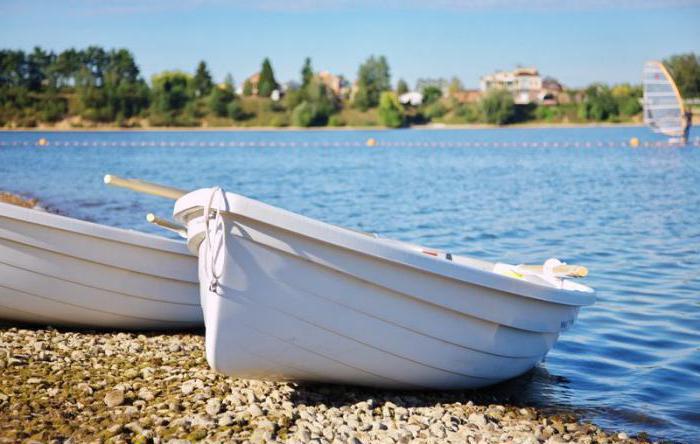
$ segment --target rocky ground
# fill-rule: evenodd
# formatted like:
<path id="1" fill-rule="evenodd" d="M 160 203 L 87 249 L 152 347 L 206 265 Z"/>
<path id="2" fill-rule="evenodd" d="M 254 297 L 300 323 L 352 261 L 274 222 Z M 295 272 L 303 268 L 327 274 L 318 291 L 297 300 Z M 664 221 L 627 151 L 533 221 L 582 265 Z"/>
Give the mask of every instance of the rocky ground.
<path id="1" fill-rule="evenodd" d="M 496 443 L 581 442 L 594 443 L 643 442 L 642 437 L 632 438 L 623 433 L 609 433 L 567 415 L 546 414 L 532 408 L 510 405 L 490 390 L 475 392 L 402 392 L 365 389 L 353 387 L 266 382 L 228 378 L 210 370 L 204 356 L 204 343 L 202 334 L 130 334 L 11 327 L 0 327 L 0 443 L 29 442 L 132 442 L 136 443 L 235 442 L 394 443 L 425 442 Z"/>

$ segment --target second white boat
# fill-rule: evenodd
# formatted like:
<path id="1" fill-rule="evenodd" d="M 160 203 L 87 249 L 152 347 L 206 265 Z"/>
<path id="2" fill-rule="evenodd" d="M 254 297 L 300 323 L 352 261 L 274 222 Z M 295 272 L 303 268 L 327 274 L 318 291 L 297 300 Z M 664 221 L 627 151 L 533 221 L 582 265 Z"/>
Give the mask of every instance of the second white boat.
<path id="1" fill-rule="evenodd" d="M 0 320 L 15 322 L 111 329 L 153 330 L 193 328 L 202 326 L 202 313 L 198 297 L 197 260 L 182 242 L 135 231 L 106 226 L 36 210 L 0 203 Z"/>

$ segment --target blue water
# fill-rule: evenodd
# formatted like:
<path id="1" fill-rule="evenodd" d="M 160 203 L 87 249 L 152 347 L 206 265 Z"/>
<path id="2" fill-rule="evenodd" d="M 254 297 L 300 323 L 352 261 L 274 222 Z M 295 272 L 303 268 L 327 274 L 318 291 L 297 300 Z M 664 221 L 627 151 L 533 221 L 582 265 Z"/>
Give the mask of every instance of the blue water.
<path id="1" fill-rule="evenodd" d="M 596 306 L 584 308 L 575 326 L 563 335 L 544 363 L 520 380 L 516 395 L 523 402 L 546 407 L 570 409 L 607 428 L 683 441 L 700 441 L 700 149 L 626 148 L 625 143 L 634 135 L 645 141 L 660 140 L 643 128 L 590 128 L 427 131 L 191 132 L 0 133 L 0 189 L 37 197 L 47 206 L 77 218 L 164 234 L 143 220 L 147 212 L 170 216 L 172 202 L 102 185 L 105 172 L 144 179 L 188 189 L 215 185 L 329 222 L 491 260 L 539 263 L 550 257 L 587 265 L 592 273 L 584 282 L 598 290 Z M 35 146 L 40 136 L 48 139 L 48 147 Z M 369 137 L 378 140 L 374 148 L 364 146 Z"/>

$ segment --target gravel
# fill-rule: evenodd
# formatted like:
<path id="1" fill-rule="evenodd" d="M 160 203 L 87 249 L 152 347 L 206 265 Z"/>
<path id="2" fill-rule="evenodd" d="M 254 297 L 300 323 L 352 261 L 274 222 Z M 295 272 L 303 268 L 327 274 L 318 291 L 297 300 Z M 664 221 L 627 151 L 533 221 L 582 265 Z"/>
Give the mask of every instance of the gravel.
<path id="1" fill-rule="evenodd" d="M 476 392 L 429 392 L 387 391 L 345 386 L 297 384 L 228 378 L 211 370 L 205 361 L 203 336 L 196 334 L 161 334 L 113 333 L 5 327 L 0 332 L 0 443 L 29 442 L 60 443 L 64 442 L 163 443 L 215 442 L 364 443 L 502 443 L 550 443 L 571 442 L 594 443 L 646 442 L 622 432 L 607 432 L 567 414 L 548 414 L 530 407 L 497 404 L 488 390 Z"/>

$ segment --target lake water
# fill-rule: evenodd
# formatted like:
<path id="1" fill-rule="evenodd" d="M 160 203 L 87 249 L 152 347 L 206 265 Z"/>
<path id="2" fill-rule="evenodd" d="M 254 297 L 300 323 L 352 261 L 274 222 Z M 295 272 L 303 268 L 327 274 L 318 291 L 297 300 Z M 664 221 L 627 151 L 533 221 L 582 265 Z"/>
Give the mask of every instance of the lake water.
<path id="1" fill-rule="evenodd" d="M 163 234 L 161 230 L 144 222 L 147 211 L 169 217 L 172 202 L 102 185 L 105 172 L 191 189 L 214 185 L 329 222 L 463 254 L 512 263 L 541 263 L 550 256 L 589 267 L 590 275 L 584 282 L 597 290 L 597 304 L 583 309 L 575 326 L 563 335 L 544 363 L 512 384 L 517 400 L 537 406 L 573 410 L 604 427 L 681 441 L 700 441 L 700 149 L 626 148 L 627 141 L 634 135 L 644 141 L 661 141 L 644 128 L 545 129 L 262 132 L 196 132 L 0 133 L 0 189 L 37 197 L 47 206 L 76 218 Z M 369 137 L 376 139 L 376 147 L 364 146 Z M 44 148 L 36 145 L 42 136 L 49 142 Z"/>

